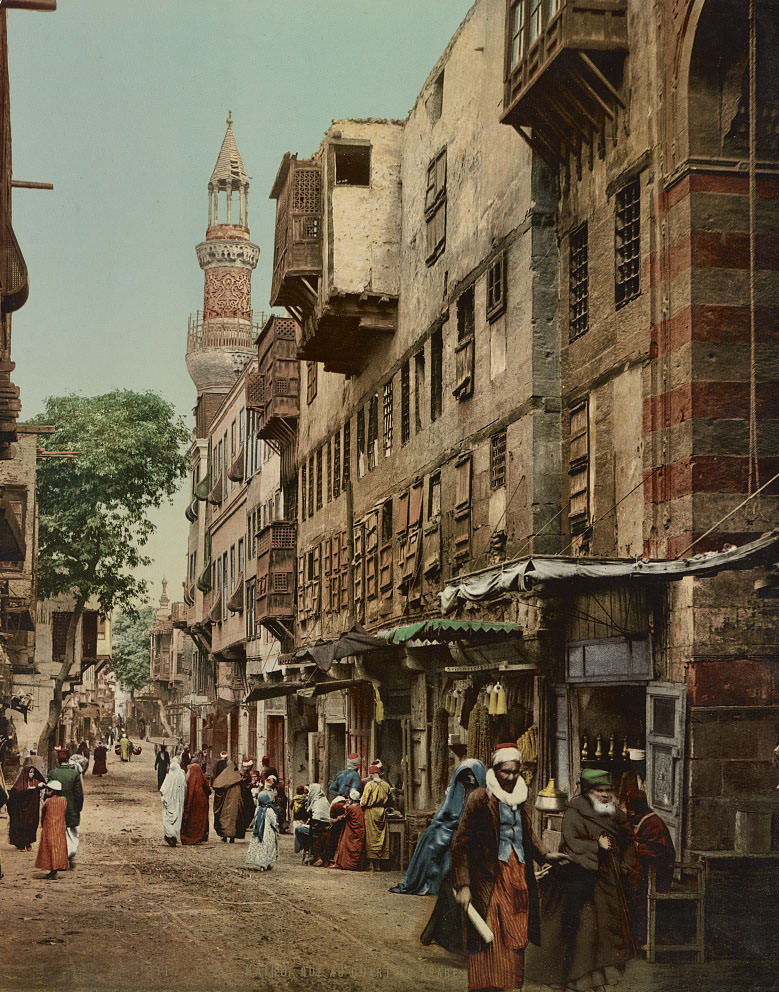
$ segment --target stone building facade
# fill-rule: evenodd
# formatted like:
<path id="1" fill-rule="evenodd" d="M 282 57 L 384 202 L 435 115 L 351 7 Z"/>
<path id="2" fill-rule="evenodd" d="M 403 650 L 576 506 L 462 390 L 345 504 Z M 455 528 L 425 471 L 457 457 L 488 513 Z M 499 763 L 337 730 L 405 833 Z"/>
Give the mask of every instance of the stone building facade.
<path id="1" fill-rule="evenodd" d="M 309 158 L 285 155 L 271 192 L 278 205 L 271 305 L 284 306 L 299 325 L 300 409 L 296 447 L 296 648 L 280 691 L 317 703 L 308 774 L 326 779 L 349 750 L 381 755 L 408 815 L 433 805 L 451 763 L 469 747 L 462 710 L 505 693 L 508 712 L 488 715 L 493 737 L 522 739 L 532 793 L 552 775 L 570 795 L 584 766 L 606 765 L 617 785 L 634 773 L 645 779 L 650 801 L 672 830 L 680 855 L 703 858 L 711 881 L 710 939 L 729 952 L 752 953 L 771 933 L 763 924 L 747 938 L 724 920 L 727 885 L 736 879 L 759 899 L 777 817 L 772 760 L 777 714 L 775 573 L 763 571 L 777 560 L 776 409 L 776 88 L 770 52 L 778 26 L 774 5 L 759 2 L 751 25 L 747 5 L 721 0 L 644 4 L 635 0 L 477 0 L 438 61 L 406 120 L 335 120 Z M 386 640 L 388 648 L 313 667 L 306 648 L 335 640 L 357 622 Z M 736 853 L 736 822 L 767 825 L 757 861 Z M 551 843 L 560 823 L 543 818 Z"/>

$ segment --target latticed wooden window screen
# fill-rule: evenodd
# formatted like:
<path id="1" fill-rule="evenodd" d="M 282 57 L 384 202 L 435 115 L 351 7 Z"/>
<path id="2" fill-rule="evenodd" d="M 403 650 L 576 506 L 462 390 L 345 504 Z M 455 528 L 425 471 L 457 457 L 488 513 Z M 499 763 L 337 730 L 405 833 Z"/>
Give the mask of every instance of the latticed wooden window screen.
<path id="1" fill-rule="evenodd" d="M 410 364 L 408 359 L 401 368 L 401 445 L 405 445 L 410 440 Z"/>
<path id="2" fill-rule="evenodd" d="M 392 450 L 393 436 L 393 381 L 391 379 L 383 385 L 383 438 L 384 452 L 385 456 L 389 456 Z"/>
<path id="3" fill-rule="evenodd" d="M 332 487 L 332 496 L 334 500 L 340 495 L 341 487 L 341 433 L 339 429 L 334 436 L 333 441 Z"/>
<path id="4" fill-rule="evenodd" d="M 586 527 L 589 511 L 589 437 L 588 404 L 585 400 L 572 408 L 570 412 L 569 488 L 570 493 L 569 516 L 573 533 L 581 533 Z"/>

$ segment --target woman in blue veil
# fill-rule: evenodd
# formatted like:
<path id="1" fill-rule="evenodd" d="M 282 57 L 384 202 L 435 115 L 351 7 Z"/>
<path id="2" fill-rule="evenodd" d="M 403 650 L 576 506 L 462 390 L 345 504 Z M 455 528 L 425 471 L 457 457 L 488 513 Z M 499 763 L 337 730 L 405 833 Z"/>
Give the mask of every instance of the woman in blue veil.
<path id="1" fill-rule="evenodd" d="M 467 758 L 456 767 L 439 809 L 430 825 L 419 838 L 403 881 L 389 891 L 398 893 L 422 895 L 437 895 L 443 879 L 449 875 L 452 837 L 457 826 L 468 794 L 479 786 L 484 787 L 486 783 L 486 770 L 484 764 L 477 759 Z"/>

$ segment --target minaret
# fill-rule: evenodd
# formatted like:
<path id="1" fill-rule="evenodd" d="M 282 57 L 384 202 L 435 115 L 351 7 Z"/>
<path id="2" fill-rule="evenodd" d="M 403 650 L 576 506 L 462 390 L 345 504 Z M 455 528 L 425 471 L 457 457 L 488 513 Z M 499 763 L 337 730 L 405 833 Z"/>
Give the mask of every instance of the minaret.
<path id="1" fill-rule="evenodd" d="M 208 186 L 209 201 L 206 240 L 196 246 L 198 261 L 204 272 L 204 299 L 202 311 L 190 316 L 186 356 L 188 371 L 197 389 L 196 431 L 197 437 L 204 437 L 223 396 L 230 390 L 236 378 L 255 353 L 254 342 L 259 329 L 253 322 L 251 303 L 251 275 L 258 262 L 260 249 L 249 240 L 248 199 L 249 183 L 233 132 L 232 115 L 229 111 L 224 140 Z"/>

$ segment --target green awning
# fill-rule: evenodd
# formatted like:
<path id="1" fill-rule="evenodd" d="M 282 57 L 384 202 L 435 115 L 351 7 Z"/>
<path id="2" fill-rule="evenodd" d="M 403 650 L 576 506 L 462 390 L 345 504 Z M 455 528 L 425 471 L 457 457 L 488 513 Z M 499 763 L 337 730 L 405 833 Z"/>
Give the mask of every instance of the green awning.
<path id="1" fill-rule="evenodd" d="M 482 621 L 448 620 L 444 618 L 435 618 L 375 633 L 377 637 L 391 644 L 405 644 L 409 642 L 444 643 L 455 641 L 467 641 L 473 643 L 481 643 L 498 639 L 502 637 L 522 637 L 522 628 L 519 624 Z"/>

